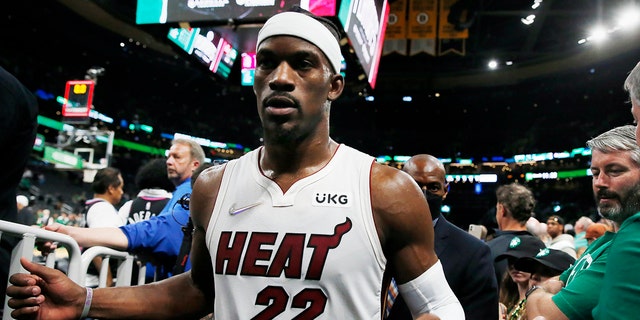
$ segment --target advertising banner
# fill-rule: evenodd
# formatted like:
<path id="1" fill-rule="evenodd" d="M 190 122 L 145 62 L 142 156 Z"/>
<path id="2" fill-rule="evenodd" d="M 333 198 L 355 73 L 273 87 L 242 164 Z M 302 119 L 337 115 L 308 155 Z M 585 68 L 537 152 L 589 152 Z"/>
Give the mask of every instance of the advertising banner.
<path id="1" fill-rule="evenodd" d="M 344 29 L 366 75 L 369 85 L 374 89 L 384 40 L 389 10 L 386 0 L 362 1 L 352 1 L 344 0 L 341 4 L 338 17 Z"/>
<path id="2" fill-rule="evenodd" d="M 336 0 L 235 0 L 231 1 L 225 0 L 137 0 L 136 19 L 136 24 L 155 24 L 160 23 L 210 21 L 215 22 L 226 22 L 230 19 L 237 20 L 252 20 L 261 19 L 265 20 L 277 13 L 285 11 L 296 5 L 321 16 L 331 16 L 335 15 Z"/>

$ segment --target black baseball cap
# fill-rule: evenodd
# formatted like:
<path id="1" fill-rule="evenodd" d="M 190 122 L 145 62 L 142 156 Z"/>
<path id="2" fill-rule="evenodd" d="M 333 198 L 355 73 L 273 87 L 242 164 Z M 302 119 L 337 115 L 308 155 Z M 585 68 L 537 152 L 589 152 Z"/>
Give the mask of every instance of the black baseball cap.
<path id="1" fill-rule="evenodd" d="M 563 224 L 565 223 L 563 218 L 557 215 L 552 215 L 546 220 L 549 221 L 554 221 L 561 225 L 565 225 Z"/>
<path id="2" fill-rule="evenodd" d="M 537 255 L 541 250 L 546 248 L 545 244 L 537 237 L 529 235 L 516 235 L 510 242 L 505 253 L 498 255 L 495 259 L 495 261 L 499 261 L 508 258 L 513 258 L 517 259 L 525 257 L 533 257 Z"/>
<path id="3" fill-rule="evenodd" d="M 533 257 L 524 257 L 520 258 L 515 262 L 514 267 L 518 270 L 531 273 L 538 271 L 541 266 L 547 269 L 551 269 L 549 273 L 555 273 L 556 276 L 567 269 L 577 260 L 567 253 L 560 250 L 545 248 Z"/>

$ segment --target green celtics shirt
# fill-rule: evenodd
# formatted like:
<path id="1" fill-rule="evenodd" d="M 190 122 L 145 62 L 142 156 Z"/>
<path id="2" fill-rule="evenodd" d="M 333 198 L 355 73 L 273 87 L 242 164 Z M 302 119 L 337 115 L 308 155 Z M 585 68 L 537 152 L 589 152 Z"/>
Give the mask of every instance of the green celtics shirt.
<path id="1" fill-rule="evenodd" d="M 608 256 L 608 261 L 598 303 L 593 312 L 594 319 L 638 319 L 640 313 L 640 213 L 637 213 L 633 216 L 628 218 L 623 222 L 611 243 Z"/>
<path id="2" fill-rule="evenodd" d="M 579 259 L 568 269 L 560 275 L 560 280 L 565 283 L 565 287 L 551 298 L 556 305 L 568 318 L 573 320 L 582 319 L 592 319 L 592 311 L 598 302 L 600 289 L 602 288 L 605 269 L 607 262 L 610 244 L 616 234 L 608 232 L 596 240 L 590 245 Z"/>

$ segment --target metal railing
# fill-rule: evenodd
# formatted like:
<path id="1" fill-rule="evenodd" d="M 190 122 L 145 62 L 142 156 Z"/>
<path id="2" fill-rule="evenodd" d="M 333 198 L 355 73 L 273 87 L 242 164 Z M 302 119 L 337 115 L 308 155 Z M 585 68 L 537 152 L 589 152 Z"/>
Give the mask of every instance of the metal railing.
<path id="1" fill-rule="evenodd" d="M 108 270 L 111 258 L 117 260 L 116 286 L 131 286 L 131 280 L 135 264 L 138 271 L 137 284 L 145 284 L 146 265 L 127 252 L 119 251 L 110 248 L 98 246 L 88 248 L 83 254 L 75 240 L 66 235 L 38 228 L 0 220 L 0 237 L 7 236 L 17 238 L 18 242 L 12 251 L 9 271 L 9 275 L 27 272 L 20 263 L 21 256 L 33 262 L 36 243 L 46 241 L 57 242 L 58 246 L 66 249 L 68 253 L 69 264 L 66 274 L 69 278 L 80 285 L 84 286 L 88 268 L 94 258 L 99 256 L 103 258 L 102 266 L 99 272 L 99 287 L 106 287 Z M 57 258 L 55 251 L 46 256 L 45 265 L 54 269 Z M 12 309 L 8 307 L 8 297 L 5 297 L 3 320 L 12 319 L 10 315 Z"/>

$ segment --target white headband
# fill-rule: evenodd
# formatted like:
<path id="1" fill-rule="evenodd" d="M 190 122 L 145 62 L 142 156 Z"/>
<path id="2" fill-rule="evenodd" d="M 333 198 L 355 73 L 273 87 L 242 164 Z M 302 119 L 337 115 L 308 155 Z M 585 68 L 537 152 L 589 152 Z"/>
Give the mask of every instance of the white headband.
<path id="1" fill-rule="evenodd" d="M 338 42 L 329 29 L 316 19 L 302 13 L 294 12 L 282 12 L 268 19 L 264 25 L 259 31 L 256 49 L 266 39 L 273 36 L 287 35 L 301 38 L 315 45 L 325 54 L 333 68 L 334 72 L 338 73 L 340 69 L 342 57 Z"/>

